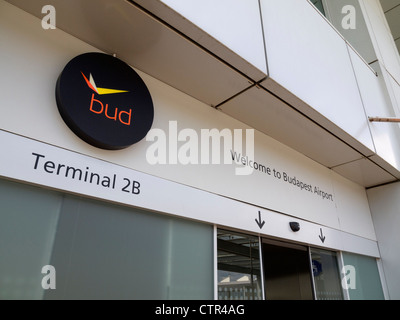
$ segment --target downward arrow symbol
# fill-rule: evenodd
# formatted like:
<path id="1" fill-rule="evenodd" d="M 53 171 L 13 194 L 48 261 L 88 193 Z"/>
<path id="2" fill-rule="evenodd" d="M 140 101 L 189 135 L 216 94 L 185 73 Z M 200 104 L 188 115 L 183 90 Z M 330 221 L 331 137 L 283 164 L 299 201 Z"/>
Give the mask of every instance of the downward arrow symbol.
<path id="1" fill-rule="evenodd" d="M 262 212 L 258 211 L 258 221 L 256 218 L 255 220 L 260 229 L 262 229 L 265 223 L 264 219 L 262 222 L 261 219 L 262 221 L 261 217 L 261 213 Z"/>
<path id="2" fill-rule="evenodd" d="M 322 242 L 323 244 L 326 238 L 323 234 L 322 229 L 321 227 L 320 229 L 320 233 L 319 237 Z"/>

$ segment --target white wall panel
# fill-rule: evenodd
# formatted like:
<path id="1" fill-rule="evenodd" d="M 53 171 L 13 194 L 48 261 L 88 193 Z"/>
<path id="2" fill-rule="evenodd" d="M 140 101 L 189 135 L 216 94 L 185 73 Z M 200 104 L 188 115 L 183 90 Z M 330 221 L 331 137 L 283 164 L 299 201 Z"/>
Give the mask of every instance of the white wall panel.
<path id="1" fill-rule="evenodd" d="M 388 77 L 391 87 L 393 94 L 394 99 L 393 100 L 394 108 L 395 112 L 400 115 L 400 82 L 397 82 L 392 76 L 388 75 Z"/>
<path id="2" fill-rule="evenodd" d="M 386 88 L 382 73 L 379 71 L 377 76 L 371 71 L 369 67 L 362 62 L 353 50 L 349 50 L 360 91 L 366 114 L 366 116 L 393 117 L 397 116 L 394 112 L 388 92 Z M 399 170 L 400 168 L 400 129 L 398 125 L 390 123 L 369 122 L 364 115 L 364 130 L 370 128 L 374 143 L 377 155 Z M 379 65 L 375 64 L 374 68 L 380 70 Z"/>
<path id="3" fill-rule="evenodd" d="M 270 77 L 324 116 L 350 135 L 357 138 L 367 148 L 372 148 L 372 142 L 368 130 L 360 131 L 360 128 L 365 128 L 365 117 L 361 101 L 348 52 L 346 43 L 338 33 L 308 1 L 289 0 L 285 1 L 260 0 L 263 20 L 268 64 Z"/>
<path id="4" fill-rule="evenodd" d="M 340 229 L 351 233 L 353 230 L 357 229 L 360 236 L 370 239 L 376 240 L 375 232 L 368 204 L 366 193 L 364 188 L 357 184 L 352 182 L 333 172 L 332 173 L 332 177 L 336 201 L 337 201 L 336 205 L 338 210 L 338 216 L 340 227 Z"/>
<path id="5" fill-rule="evenodd" d="M 400 182 L 376 188 L 370 189 L 367 192 L 372 215 L 375 228 L 384 271 L 387 285 L 390 296 L 390 299 L 400 299 L 400 271 L 399 267 L 400 261 L 400 257 L 398 253 L 400 252 L 400 233 L 398 229 L 400 225 L 400 203 L 399 199 L 400 189 Z"/>
<path id="6" fill-rule="evenodd" d="M 379 59 L 398 82 L 400 82 L 400 58 L 388 25 L 381 6 L 379 0 L 360 0 L 361 5 L 368 18 L 367 24 L 370 29 L 370 33 Z"/>
<path id="7" fill-rule="evenodd" d="M 200 28 L 262 71 L 267 75 L 267 70 L 262 32 L 262 27 L 258 0 L 160 0 L 164 3 Z M 201 43 L 203 39 L 193 39 Z M 253 79 L 257 81 L 262 79 Z M 218 48 L 213 49 L 218 50 Z"/>

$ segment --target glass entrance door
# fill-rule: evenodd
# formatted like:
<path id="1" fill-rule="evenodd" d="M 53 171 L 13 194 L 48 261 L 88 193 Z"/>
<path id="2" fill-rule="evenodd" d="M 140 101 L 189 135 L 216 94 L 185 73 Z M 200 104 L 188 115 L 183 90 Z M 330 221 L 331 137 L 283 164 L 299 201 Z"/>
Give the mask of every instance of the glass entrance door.
<path id="1" fill-rule="evenodd" d="M 337 260 L 336 252 L 321 249 L 311 248 L 312 269 L 313 273 L 316 297 L 317 300 L 343 300 L 343 293 Z"/>
<path id="2" fill-rule="evenodd" d="M 263 239 L 262 249 L 263 259 L 265 296 L 267 300 L 311 300 L 314 298 L 308 249 L 308 247 L 281 242 Z"/>

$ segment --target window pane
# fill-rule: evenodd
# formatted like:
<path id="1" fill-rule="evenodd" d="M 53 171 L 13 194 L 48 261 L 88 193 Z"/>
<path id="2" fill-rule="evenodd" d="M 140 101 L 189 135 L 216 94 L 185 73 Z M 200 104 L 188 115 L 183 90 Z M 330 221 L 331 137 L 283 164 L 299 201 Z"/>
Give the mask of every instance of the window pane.
<path id="1" fill-rule="evenodd" d="M 213 299 L 214 292 L 213 265 L 213 230 L 212 226 L 179 219 L 103 202 L 69 196 L 66 196 L 60 217 L 52 258 L 52 263 L 57 271 L 57 290 L 48 290 L 45 295 L 45 299 L 206 299 Z"/>
<path id="2" fill-rule="evenodd" d="M 316 300 L 343 300 L 343 293 L 338 266 L 336 253 L 330 251 L 315 249 L 311 249 L 311 253 L 313 272 L 315 286 L 316 296 Z"/>
<path id="3" fill-rule="evenodd" d="M 257 300 L 262 299 L 259 248 L 259 242 L 258 238 L 242 234 L 235 233 L 228 231 L 218 230 L 217 242 L 218 250 L 218 300 Z"/>
<path id="4" fill-rule="evenodd" d="M 322 0 L 311 0 L 311 1 L 318 10 L 324 15 L 325 15 L 325 11 L 322 3 Z"/>
<path id="5" fill-rule="evenodd" d="M 347 253 L 343 253 L 343 258 L 345 266 L 348 270 L 347 277 L 348 289 L 351 300 L 383 300 L 384 296 L 380 279 L 377 263 L 375 258 L 359 255 Z"/>
<path id="6" fill-rule="evenodd" d="M 351 45 L 363 58 L 369 64 L 377 59 L 377 58 L 365 20 L 360 4 L 358 0 L 330 0 L 324 1 L 325 8 L 320 0 L 311 0 L 314 4 L 327 18 L 336 29 Z"/>
<path id="7" fill-rule="evenodd" d="M 9 299 L 42 299 L 44 290 L 41 285 L 42 280 L 45 275 L 41 273 L 42 267 L 49 264 L 62 198 L 60 194 L 34 187 L 3 180 L 0 180 L 0 295 L 0 300 Z"/>

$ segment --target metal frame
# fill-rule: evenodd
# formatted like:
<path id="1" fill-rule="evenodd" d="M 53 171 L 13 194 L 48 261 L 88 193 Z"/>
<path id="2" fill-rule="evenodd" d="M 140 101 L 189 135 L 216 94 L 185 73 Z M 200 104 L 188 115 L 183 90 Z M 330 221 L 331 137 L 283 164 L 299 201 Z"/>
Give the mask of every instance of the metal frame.
<path id="1" fill-rule="evenodd" d="M 307 249 L 309 257 L 309 266 L 311 277 L 311 281 L 313 296 L 313 300 L 318 300 L 316 293 L 315 279 L 314 278 L 312 262 L 311 251 L 311 247 L 309 246 L 307 246 Z"/>
<path id="2" fill-rule="evenodd" d="M 337 254 L 337 260 L 340 273 L 341 277 L 341 283 L 344 299 L 345 300 L 350 300 L 350 297 L 347 285 L 347 283 L 346 281 L 344 286 L 343 283 L 343 276 L 344 276 L 343 272 L 345 264 L 344 263 L 342 251 L 338 251 Z"/>
<path id="3" fill-rule="evenodd" d="M 260 266 L 261 282 L 262 296 L 262 300 L 266 300 L 265 290 L 264 275 L 263 255 L 262 250 L 262 237 L 260 236 L 258 236 L 259 242 L 259 250 Z"/>
<path id="4" fill-rule="evenodd" d="M 218 229 L 217 225 L 214 225 L 213 232 L 213 237 L 214 261 L 213 266 L 214 264 L 214 300 L 218 300 L 218 254 L 217 239 L 217 235 Z"/>
<path id="5" fill-rule="evenodd" d="M 214 300 L 218 300 L 219 291 L 218 290 L 218 249 L 229 252 L 231 248 L 232 249 L 241 245 L 235 244 L 230 244 L 225 241 L 220 242 L 221 247 L 219 249 L 218 244 L 219 241 L 218 236 L 218 229 L 225 232 L 244 236 L 253 238 L 253 242 L 248 246 L 248 250 L 250 261 L 250 269 L 253 270 L 253 264 L 252 253 L 255 254 L 252 244 L 258 244 L 258 255 L 260 275 L 260 285 L 259 290 L 261 290 L 261 299 L 265 300 L 264 284 L 262 260 L 261 245 L 261 239 L 259 235 L 231 229 L 232 228 L 226 228 L 222 226 L 214 225 L 214 245 L 213 243 L 214 252 Z M 241 250 L 239 250 L 238 254 L 247 256 L 248 255 Z M 250 273 L 251 277 L 251 281 L 253 284 L 253 275 L 252 271 Z M 243 270 L 234 270 L 234 272 L 243 272 Z"/>
<path id="6" fill-rule="evenodd" d="M 383 265 L 381 258 L 376 258 L 376 261 L 380 278 L 381 283 L 384 296 L 385 300 L 390 300 L 390 297 L 387 285 L 386 278 L 384 270 Z"/>

